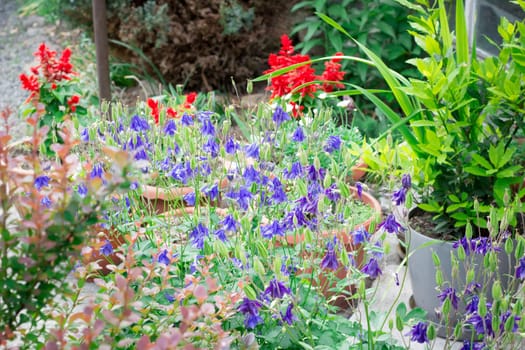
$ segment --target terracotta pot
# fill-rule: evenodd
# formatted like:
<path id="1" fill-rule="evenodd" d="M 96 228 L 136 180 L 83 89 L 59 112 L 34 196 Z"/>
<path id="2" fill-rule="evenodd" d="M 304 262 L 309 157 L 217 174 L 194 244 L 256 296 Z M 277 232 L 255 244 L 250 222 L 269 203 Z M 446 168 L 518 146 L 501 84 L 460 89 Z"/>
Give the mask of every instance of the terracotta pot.
<path id="1" fill-rule="evenodd" d="M 123 262 L 121 258 L 117 253 L 119 247 L 125 243 L 124 237 L 116 230 L 103 228 L 99 225 L 96 225 L 94 231 L 90 234 L 95 237 L 92 242 L 89 243 L 89 246 L 83 249 L 81 255 L 82 262 L 85 266 L 96 261 L 100 267 L 97 271 L 98 275 L 102 276 L 106 276 L 112 271 L 107 267 L 110 265 L 118 265 Z M 108 241 L 111 243 L 114 252 L 106 256 L 99 251 Z M 89 282 L 92 282 L 96 276 L 90 276 L 85 280 Z"/>
<path id="2" fill-rule="evenodd" d="M 355 182 L 361 180 L 366 174 L 366 170 L 369 166 L 361 159 L 360 158 L 358 163 L 359 164 L 357 164 L 351 168 L 352 176 L 352 180 Z"/>
<path id="3" fill-rule="evenodd" d="M 155 214 L 160 214 L 162 213 L 178 207 L 189 207 L 190 205 L 184 201 L 183 197 L 188 194 L 195 192 L 194 187 L 184 187 L 164 188 L 155 186 L 145 185 L 141 194 L 141 198 L 148 209 Z M 219 184 L 219 189 L 223 190 L 228 187 L 229 182 L 227 179 L 223 179 Z M 201 205 L 206 204 L 210 201 L 205 196 L 201 196 L 199 202 Z M 219 199 L 210 203 L 212 205 L 217 206 L 220 201 L 220 192 L 219 195 Z"/>
<path id="4" fill-rule="evenodd" d="M 355 285 L 346 286 L 344 294 L 337 296 L 337 292 L 329 290 L 335 288 L 338 281 L 347 278 L 348 271 L 341 265 L 336 271 L 328 270 L 326 274 L 335 274 L 332 281 L 324 274 L 320 274 L 317 279 L 312 280 L 312 285 L 317 286 L 320 288 L 324 296 L 328 299 L 335 297 L 331 304 L 342 309 L 347 309 L 354 306 L 349 296 L 355 293 Z M 348 253 L 353 253 L 355 261 L 357 267 L 362 267 L 364 262 L 364 252 L 360 244 L 357 245 L 353 243 L 352 237 L 348 232 L 352 230 L 334 230 L 321 232 L 321 239 L 326 242 L 336 236 L 339 241 L 342 242 L 345 248 Z M 361 200 L 372 208 L 375 213 L 370 218 L 352 228 L 354 230 L 363 227 L 368 231 L 373 220 L 380 220 L 382 213 L 381 204 L 370 194 L 363 191 Z M 301 235 L 288 235 L 284 237 L 288 245 L 294 246 L 303 242 L 305 237 L 302 233 Z M 323 257 L 308 253 L 304 253 L 303 258 L 312 259 Z M 354 198 L 358 199 L 357 188 L 350 187 Z M 307 275 L 312 273 L 312 268 L 308 268 L 301 272 Z M 280 246 L 279 241 L 276 246 Z"/>

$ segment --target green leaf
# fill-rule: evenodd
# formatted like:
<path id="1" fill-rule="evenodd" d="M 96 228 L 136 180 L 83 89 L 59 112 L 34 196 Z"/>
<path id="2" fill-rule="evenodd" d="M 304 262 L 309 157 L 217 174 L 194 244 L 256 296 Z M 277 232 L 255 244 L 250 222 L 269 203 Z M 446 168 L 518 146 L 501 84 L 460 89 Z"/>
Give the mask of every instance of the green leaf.
<path id="1" fill-rule="evenodd" d="M 396 311 L 396 316 L 400 316 L 398 317 L 404 318 L 407 312 L 407 308 L 405 304 L 403 303 L 401 303 L 397 306 Z"/>
<path id="2" fill-rule="evenodd" d="M 469 167 L 465 167 L 464 170 L 469 173 L 477 176 L 481 176 L 486 177 L 490 176 L 487 171 L 488 170 L 475 166 L 467 166 Z"/>
<path id="3" fill-rule="evenodd" d="M 486 169 L 493 169 L 493 166 L 484 158 L 479 155 L 474 153 L 473 155 L 472 153 L 472 157 L 475 161 Z"/>
<path id="4" fill-rule="evenodd" d="M 407 322 L 410 320 L 413 320 L 420 321 L 425 319 L 427 314 L 428 313 L 424 310 L 418 307 L 417 307 L 413 309 L 407 314 L 406 315 L 404 319 L 406 323 Z"/>
<path id="5" fill-rule="evenodd" d="M 456 41 L 455 43 L 457 52 L 457 63 L 459 64 L 468 63 L 469 57 L 468 51 L 469 47 L 468 35 L 463 1 L 456 1 L 456 25 L 455 29 L 456 33 Z M 439 4 L 444 6 L 443 0 L 441 0 Z M 446 17 L 444 22 L 447 23 Z M 444 21 L 441 21 L 442 26 Z M 451 47 L 452 46 L 448 46 L 447 49 Z"/>

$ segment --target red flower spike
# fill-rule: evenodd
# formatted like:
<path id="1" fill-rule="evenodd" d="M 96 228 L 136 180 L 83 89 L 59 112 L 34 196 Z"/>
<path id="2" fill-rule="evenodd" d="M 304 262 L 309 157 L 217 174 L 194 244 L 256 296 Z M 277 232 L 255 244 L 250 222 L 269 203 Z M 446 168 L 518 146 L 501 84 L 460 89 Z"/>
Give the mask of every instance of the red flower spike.
<path id="1" fill-rule="evenodd" d="M 339 70 L 341 69 L 340 58 L 334 58 L 329 61 L 325 63 L 325 70 L 319 79 L 331 82 L 339 82 L 343 80 L 345 72 Z M 338 83 L 323 83 L 322 88 L 326 92 L 333 92 L 334 86 L 340 88 L 344 87 L 344 84 Z M 334 55 L 337 56 L 341 56 L 343 55 L 340 51 Z"/>
<path id="2" fill-rule="evenodd" d="M 148 108 L 149 106 L 151 110 L 151 116 L 154 118 L 155 124 L 159 124 L 160 113 L 159 108 L 159 102 L 151 98 L 148 98 L 147 101 Z"/>
<path id="3" fill-rule="evenodd" d="M 68 99 L 67 104 L 69 105 L 71 112 L 75 112 L 76 110 L 76 106 L 79 102 L 80 101 L 80 97 L 77 95 L 73 95 Z"/>
<path id="4" fill-rule="evenodd" d="M 173 108 L 169 107 L 168 109 L 167 107 L 166 113 L 167 111 L 167 116 L 170 118 L 176 118 L 178 117 L 177 110 L 176 112 Z"/>
<path id="5" fill-rule="evenodd" d="M 39 92 L 39 83 L 37 77 L 34 75 L 27 76 L 27 75 L 23 73 L 21 74 L 20 74 L 19 78 L 22 83 L 23 89 L 30 91 L 34 93 Z"/>
<path id="6" fill-rule="evenodd" d="M 197 93 L 196 92 L 192 92 L 186 95 L 185 105 L 186 104 L 191 105 L 195 102 L 197 95 Z"/>

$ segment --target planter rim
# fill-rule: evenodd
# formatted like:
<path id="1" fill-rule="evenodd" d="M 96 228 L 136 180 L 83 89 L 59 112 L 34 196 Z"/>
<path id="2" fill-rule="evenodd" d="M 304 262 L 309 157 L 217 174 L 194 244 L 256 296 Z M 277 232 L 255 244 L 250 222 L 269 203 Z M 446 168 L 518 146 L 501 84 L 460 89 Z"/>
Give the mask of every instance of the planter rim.
<path id="1" fill-rule="evenodd" d="M 195 188 L 187 186 L 166 188 L 165 187 L 149 185 L 143 185 L 143 190 L 141 196 L 147 199 L 154 200 L 158 199 L 167 201 L 179 199 L 185 195 L 195 192 Z M 229 183 L 228 178 L 223 178 L 219 183 L 219 188 L 224 189 L 228 187 Z"/>

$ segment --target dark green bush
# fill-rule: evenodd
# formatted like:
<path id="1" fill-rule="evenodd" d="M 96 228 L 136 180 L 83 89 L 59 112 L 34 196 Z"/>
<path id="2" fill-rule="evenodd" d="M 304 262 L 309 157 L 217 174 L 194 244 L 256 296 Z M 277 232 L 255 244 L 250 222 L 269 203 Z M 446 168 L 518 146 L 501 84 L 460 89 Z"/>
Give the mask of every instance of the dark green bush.
<path id="1" fill-rule="evenodd" d="M 260 0 L 107 0 L 108 34 L 113 41 L 111 53 L 119 59 L 137 65 L 144 65 L 144 54 L 158 70 L 166 82 L 185 85 L 187 89 L 204 91 L 231 87 L 232 78 L 239 84 L 262 73 L 267 67 L 267 58 L 270 52 L 278 51 L 280 35 L 290 32 L 292 19 L 290 12 L 291 6 L 298 1 L 276 2 Z M 61 2 L 58 7 L 61 18 L 77 26 L 83 26 L 90 31 L 92 19 L 91 0 L 52 0 Z M 124 45 L 114 45 L 114 41 L 124 43 Z M 41 0 L 24 0 L 32 2 Z"/>
<path id="2" fill-rule="evenodd" d="M 319 12 L 327 15 L 337 22 L 356 39 L 382 58 L 388 66 L 406 77 L 417 76 L 417 70 L 412 66 L 406 63 L 407 59 L 417 57 L 421 54 L 421 50 L 415 43 L 408 31 L 410 29 L 407 18 L 411 11 L 392 0 L 303 0 L 295 5 L 291 11 L 301 11 L 307 16 L 305 20 L 296 24 L 292 32 L 302 34 L 302 43 L 296 46 L 305 53 L 309 53 L 313 58 L 342 51 L 345 55 L 366 57 L 358 47 L 343 34 L 320 19 L 315 13 Z M 385 88 L 386 84 L 376 69 L 367 65 L 343 60 L 343 68 L 346 72 L 345 81 L 367 88 Z M 377 116 L 372 105 L 364 99 L 356 98 L 357 113 L 353 113 L 360 128 L 377 133 L 382 130 L 378 126 L 381 116 Z M 377 121 L 370 120 L 369 116 L 375 116 Z"/>

